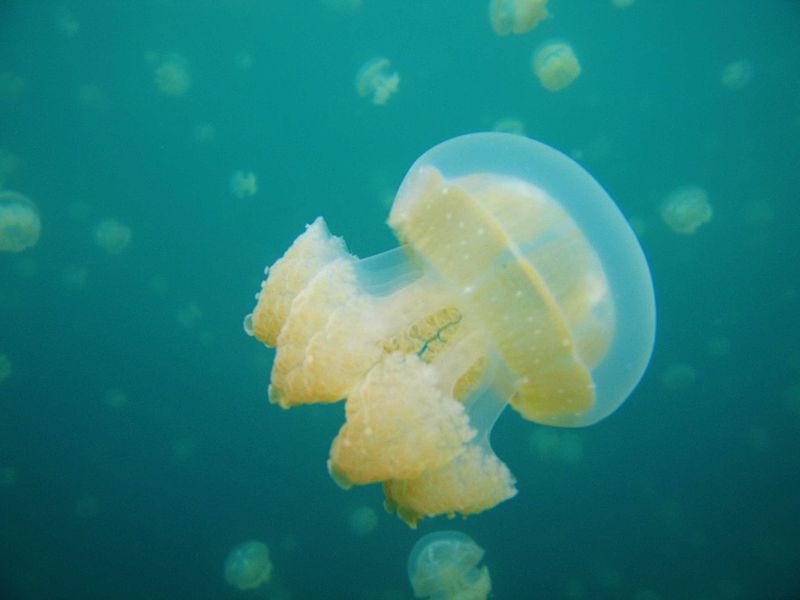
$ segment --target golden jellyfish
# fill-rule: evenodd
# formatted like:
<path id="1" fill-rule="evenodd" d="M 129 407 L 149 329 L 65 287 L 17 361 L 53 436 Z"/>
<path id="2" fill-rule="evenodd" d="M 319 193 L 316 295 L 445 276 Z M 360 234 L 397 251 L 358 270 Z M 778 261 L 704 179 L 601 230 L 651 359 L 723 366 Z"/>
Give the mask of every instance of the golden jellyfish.
<path id="1" fill-rule="evenodd" d="M 237 170 L 231 177 L 229 187 L 232 194 L 237 198 L 241 199 L 254 196 L 258 190 L 258 183 L 256 174 L 252 172 L 248 172 L 241 170 Z"/>
<path id="2" fill-rule="evenodd" d="M 398 90 L 400 80 L 399 73 L 390 71 L 391 63 L 386 57 L 375 57 L 363 65 L 356 74 L 355 84 L 359 97 L 370 97 L 372 104 L 384 105 Z"/>
<path id="3" fill-rule="evenodd" d="M 10 378 L 12 374 L 12 362 L 10 358 L 5 353 L 0 353 L 0 382 Z"/>
<path id="4" fill-rule="evenodd" d="M 96 226 L 94 233 L 95 242 L 106 251 L 111 254 L 119 254 L 127 248 L 130 242 L 132 234 L 130 227 L 114 219 L 105 219 Z"/>
<path id="5" fill-rule="evenodd" d="M 581 67 L 572 47 L 567 42 L 553 41 L 545 44 L 534 53 L 532 65 L 535 73 L 543 87 L 552 92 L 559 91 L 571 85 L 581 72 Z"/>
<path id="6" fill-rule="evenodd" d="M 188 90 L 191 84 L 191 80 L 186 59 L 181 54 L 169 54 L 162 59 L 156 66 L 154 76 L 155 84 L 159 91 L 165 95 L 172 96 L 180 96 L 185 94 Z"/>
<path id="7" fill-rule="evenodd" d="M 237 545 L 229 554 L 225 561 L 224 572 L 226 581 L 232 586 L 240 590 L 250 590 L 258 588 L 270 579 L 273 567 L 271 562 L 267 545 L 260 541 L 250 540 Z"/>
<path id="8" fill-rule="evenodd" d="M 695 185 L 687 185 L 674 190 L 666 199 L 662 205 L 660 211 L 662 221 L 676 233 L 684 235 L 693 235 L 699 227 L 710 221 L 713 215 L 713 211 L 706 192 L 703 188 Z"/>
<path id="9" fill-rule="evenodd" d="M 484 555 L 484 550 L 465 534 L 457 531 L 442 531 L 425 535 L 413 547 L 408 559 L 408 574 L 415 598 L 430 598 L 440 600 L 485 600 L 491 592 L 491 580 L 487 565 L 478 566 Z"/>
<path id="10" fill-rule="evenodd" d="M 523 34 L 530 31 L 550 15 L 547 9 L 548 0 L 490 0 L 489 7 L 489 16 L 491 25 L 496 35 L 505 36 L 511 34 Z"/>
<path id="11" fill-rule="evenodd" d="M 26 195 L 10 190 L 0 190 L 0 252 L 12 252 L 16 253 L 35 246 L 38 241 L 41 230 L 41 224 L 39 214 L 35 205 Z"/>
<path id="12" fill-rule="evenodd" d="M 387 222 L 402 245 L 381 254 L 361 260 L 348 252 L 343 239 L 332 236 L 320 216 L 267 272 L 254 311 L 244 319 L 246 332 L 276 349 L 269 399 L 283 408 L 345 399 L 345 422 L 332 444 L 328 465 L 330 475 L 341 487 L 382 482 L 388 508 L 413 527 L 424 516 L 479 513 L 516 494 L 514 477 L 488 443 L 493 424 L 508 403 L 525 419 L 548 425 L 571 427 L 590 425 L 615 411 L 635 387 L 649 361 L 655 329 L 654 297 L 648 266 L 635 236 L 611 198 L 587 172 L 561 152 L 520 135 L 481 132 L 456 138 L 432 148 L 414 163 L 399 188 Z"/>

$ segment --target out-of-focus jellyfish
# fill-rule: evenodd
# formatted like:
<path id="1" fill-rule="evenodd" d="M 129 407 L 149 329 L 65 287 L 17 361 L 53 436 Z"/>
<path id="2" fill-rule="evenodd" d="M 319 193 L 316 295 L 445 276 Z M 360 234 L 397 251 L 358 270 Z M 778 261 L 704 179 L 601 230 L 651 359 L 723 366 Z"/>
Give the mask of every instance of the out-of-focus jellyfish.
<path id="1" fill-rule="evenodd" d="M 550 15 L 547 9 L 548 0 L 490 0 L 489 7 L 489 17 L 492 28 L 497 35 L 503 36 L 511 34 L 523 34 L 529 32 Z"/>
<path id="2" fill-rule="evenodd" d="M 399 248 L 360 260 L 348 252 L 342 239 L 331 236 L 323 219 L 318 217 L 268 271 L 253 313 L 245 318 L 245 330 L 276 350 L 269 399 L 283 407 L 345 399 L 346 422 L 330 448 L 329 473 L 342 487 L 383 481 L 387 508 L 413 526 L 424 516 L 479 513 L 516 494 L 513 475 L 491 448 L 488 437 L 497 418 L 508 403 L 525 418 L 543 424 L 568 427 L 592 425 L 617 409 L 634 388 L 648 363 L 654 339 L 655 315 L 653 291 L 646 261 L 634 234 L 610 197 L 586 171 L 560 152 L 523 136 L 483 132 L 456 138 L 434 147 L 416 161 L 401 184 L 387 221 L 402 244 Z"/>
<path id="3" fill-rule="evenodd" d="M 0 188 L 6 185 L 10 179 L 14 177 L 20 170 L 22 162 L 17 155 L 5 149 L 0 148 Z"/>
<path id="4" fill-rule="evenodd" d="M 0 99 L 7 100 L 15 100 L 21 97 L 25 92 L 27 88 L 27 81 L 19 75 L 10 71 L 0 71 Z"/>
<path id="5" fill-rule="evenodd" d="M 0 488 L 10 488 L 15 486 L 17 482 L 18 478 L 18 472 L 15 467 L 7 466 L 2 466 L 0 469 Z"/>
<path id="6" fill-rule="evenodd" d="M 41 230 L 41 224 L 38 211 L 34 203 L 26 196 L 20 193 L 9 190 L 0 190 L 0 252 L 20 252 L 35 245 L 38 241 Z"/>
<path id="7" fill-rule="evenodd" d="M 363 65 L 356 74 L 355 83 L 358 94 L 362 97 L 370 97 L 372 104 L 381 105 L 386 103 L 392 95 L 398 91 L 400 79 L 398 72 L 390 72 L 391 64 L 388 58 L 380 57 L 375 57 Z"/>
<path id="8" fill-rule="evenodd" d="M 360 506 L 351 513 L 349 521 L 351 531 L 355 534 L 360 536 L 364 536 L 373 532 L 377 526 L 378 518 L 375 510 L 367 506 Z"/>
<path id="9" fill-rule="evenodd" d="M 695 185 L 688 185 L 676 189 L 668 196 L 661 206 L 660 213 L 663 222 L 676 233 L 684 235 L 693 235 L 700 226 L 710 221 L 713 215 L 713 211 L 706 192 L 703 188 Z"/>
<path id="10" fill-rule="evenodd" d="M 180 96 L 185 94 L 188 90 L 191 84 L 191 79 L 186 59 L 181 54 L 169 54 L 161 59 L 156 66 L 154 76 L 156 86 L 161 93 L 170 96 Z"/>
<path id="11" fill-rule="evenodd" d="M 234 196 L 241 199 L 253 196 L 258 192 L 258 186 L 257 177 L 255 173 L 238 170 L 231 177 L 229 185 L 229 189 Z"/>
<path id="12" fill-rule="evenodd" d="M 478 566 L 484 555 L 484 550 L 465 534 L 457 531 L 442 531 L 425 535 L 413 547 L 408 559 L 408 575 L 415 597 L 442 600 L 485 600 L 491 591 L 491 580 L 487 565 Z"/>
<path id="13" fill-rule="evenodd" d="M 10 378 L 12 373 L 12 362 L 8 355 L 4 353 L 0 353 L 0 382 L 1 382 Z"/>
<path id="14" fill-rule="evenodd" d="M 581 72 L 581 66 L 572 48 L 567 42 L 553 41 L 542 45 L 534 54 L 532 62 L 533 69 L 541 84 L 547 90 L 552 92 L 559 91 L 571 85 Z"/>
<path id="15" fill-rule="evenodd" d="M 530 434 L 529 445 L 532 452 L 541 460 L 548 463 L 577 464 L 583 459 L 583 442 L 581 437 L 574 432 L 547 428 L 539 428 Z"/>
<path id="16" fill-rule="evenodd" d="M 525 127 L 523 122 L 519 119 L 515 117 L 507 117 L 497 120 L 492 126 L 492 131 L 503 133 L 507 133 L 521 135 L 525 135 Z"/>
<path id="17" fill-rule="evenodd" d="M 663 387 L 671 391 L 677 391 L 685 389 L 694 384 L 697 378 L 697 372 L 694 367 L 686 363 L 681 362 L 677 362 L 668 366 L 661 374 L 661 382 Z"/>
<path id="18" fill-rule="evenodd" d="M 76 518 L 80 520 L 87 520 L 93 518 L 98 513 L 99 507 L 99 503 L 96 497 L 90 494 L 80 496 L 76 499 L 73 509 L 73 513 Z"/>
<path id="19" fill-rule="evenodd" d="M 109 389 L 104 395 L 103 402 L 110 408 L 114 410 L 122 410 L 128 403 L 128 399 L 125 393 L 118 389 Z"/>
<path id="20" fill-rule="evenodd" d="M 754 68 L 751 62 L 747 60 L 738 60 L 725 65 L 720 76 L 720 82 L 724 87 L 735 90 L 741 89 L 747 86 L 753 78 Z"/>
<path id="21" fill-rule="evenodd" d="M 259 541 L 247 541 L 241 543 L 232 550 L 225 561 L 224 572 L 226 581 L 232 586 L 241 590 L 251 590 L 259 587 L 270 579 L 273 567 L 271 562 L 267 545 Z"/>
<path id="22" fill-rule="evenodd" d="M 106 251 L 111 254 L 119 254 L 127 248 L 131 240 L 132 234 L 130 227 L 114 219 L 104 219 L 96 227 L 94 233 L 95 242 Z"/>

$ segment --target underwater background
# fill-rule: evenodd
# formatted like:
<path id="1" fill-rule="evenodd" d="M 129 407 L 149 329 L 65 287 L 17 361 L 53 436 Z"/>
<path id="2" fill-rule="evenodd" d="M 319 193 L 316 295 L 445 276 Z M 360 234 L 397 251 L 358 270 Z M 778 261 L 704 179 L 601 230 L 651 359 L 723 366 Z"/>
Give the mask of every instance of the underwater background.
<path id="1" fill-rule="evenodd" d="M 35 202 L 43 226 L 38 244 L 20 253 L 0 252 L 0 598 L 341 598 L 391 600 L 412 597 L 405 568 L 409 551 L 422 534 L 443 529 L 463 530 L 485 550 L 495 598 L 743 599 L 800 597 L 800 193 L 800 4 L 794 0 L 638 0 L 627 6 L 607 0 L 550 0 L 551 17 L 525 35 L 496 36 L 489 23 L 487 0 L 305 0 L 155 0 L 73 1 L 4 0 L 0 5 L 0 183 Z M 530 423 L 507 409 L 493 429 L 492 446 L 518 478 L 518 496 L 468 520 L 426 519 L 416 531 L 383 511 L 380 485 L 340 490 L 325 471 L 329 446 L 343 420 L 342 403 L 283 410 L 266 400 L 273 353 L 243 333 L 242 319 L 252 308 L 264 271 L 319 214 L 359 257 L 373 255 L 397 244 L 384 222 L 398 184 L 415 159 L 431 146 L 459 134 L 491 129 L 509 118 L 528 135 L 572 155 L 610 192 L 639 235 L 654 277 L 659 322 L 654 356 L 641 384 L 614 415 L 584 430 L 557 430 Z M 222 569 L 231 548 L 252 538 L 269 545 L 273 578 L 258 590 L 242 592 L 227 584 Z M 530 68 L 533 50 L 553 37 L 570 42 L 583 70 L 571 86 L 556 93 L 544 89 Z M 688 184 L 705 189 L 714 216 L 691 235 L 676 234 L 660 216 L 668 194 Z M 386 56 L 400 76 L 399 91 L 381 106 L 356 93 L 356 72 L 374 56 Z"/>

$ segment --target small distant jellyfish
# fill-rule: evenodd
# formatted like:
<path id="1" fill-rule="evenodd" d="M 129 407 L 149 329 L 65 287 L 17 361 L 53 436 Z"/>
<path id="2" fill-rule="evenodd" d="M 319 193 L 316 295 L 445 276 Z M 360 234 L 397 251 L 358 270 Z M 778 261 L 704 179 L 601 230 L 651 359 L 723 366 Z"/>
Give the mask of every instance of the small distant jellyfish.
<path id="1" fill-rule="evenodd" d="M 542 86 L 549 91 L 554 92 L 559 91 L 571 85 L 581 72 L 581 66 L 571 46 L 567 43 L 554 41 L 545 44 L 534 54 L 532 63 L 534 71 Z"/>
<path id="2" fill-rule="evenodd" d="M 727 64 L 723 69 L 720 78 L 720 83 L 725 87 L 729 89 L 736 90 L 742 89 L 748 85 L 752 79 L 754 70 L 752 63 L 747 60 L 739 60 Z"/>
<path id="3" fill-rule="evenodd" d="M 504 36 L 511 34 L 523 34 L 532 30 L 543 20 L 550 16 L 547 7 L 548 0 L 491 0 L 489 4 L 489 16 L 492 28 L 497 35 Z"/>
<path id="4" fill-rule="evenodd" d="M 710 221 L 713 215 L 713 211 L 706 192 L 703 188 L 695 185 L 687 185 L 674 190 L 663 203 L 660 210 L 661 217 L 664 223 L 676 233 L 684 235 L 693 235 L 700 226 Z"/>
<path id="5" fill-rule="evenodd" d="M 507 117 L 497 120 L 492 126 L 492 131 L 503 133 L 507 133 L 521 135 L 525 135 L 525 127 L 523 122 L 519 119 L 515 117 Z"/>
<path id="6" fill-rule="evenodd" d="M 12 363 L 9 357 L 5 353 L 0 353 L 0 382 L 9 379 L 12 373 Z"/>
<path id="7" fill-rule="evenodd" d="M 111 254 L 119 254 L 127 248 L 131 240 L 132 233 L 130 227 L 114 219 L 105 219 L 98 224 L 94 232 L 94 238 L 96 243 L 107 252 Z"/>
<path id="8" fill-rule="evenodd" d="M 400 79 L 399 74 L 395 71 L 390 73 L 391 62 L 386 57 L 375 57 L 363 65 L 356 74 L 356 88 L 360 97 L 370 97 L 372 104 L 383 105 L 398 91 Z"/>
<path id="9" fill-rule="evenodd" d="M 191 81 L 187 64 L 185 58 L 178 54 L 170 54 L 163 58 L 156 67 L 155 72 L 155 83 L 160 92 L 169 96 L 180 96 L 185 94 L 190 87 Z"/>
<path id="10" fill-rule="evenodd" d="M 0 190 L 0 252 L 20 252 L 28 248 L 35 246 L 38 241 L 41 230 L 41 224 L 38 211 L 34 203 L 26 196 L 20 193 L 8 190 Z"/>
<path id="11" fill-rule="evenodd" d="M 237 198 L 241 199 L 254 196 L 258 190 L 258 185 L 256 173 L 238 170 L 231 176 L 229 188 L 232 194 Z"/>
<path id="12" fill-rule="evenodd" d="M 232 586 L 240 590 L 250 590 L 258 588 L 270 579 L 273 567 L 271 562 L 267 545 L 259 541 L 246 541 L 235 547 L 230 553 L 225 561 L 224 572 L 226 581 Z"/>
<path id="13" fill-rule="evenodd" d="M 428 598 L 442 600 L 485 600 L 491 592 L 491 581 L 487 565 L 478 567 L 484 555 L 484 550 L 465 534 L 457 531 L 442 531 L 426 535 L 417 542 L 410 553 L 408 564 L 408 574 L 415 598 Z"/>
<path id="14" fill-rule="evenodd" d="M 350 528 L 353 533 L 359 536 L 364 536 L 373 532 L 377 528 L 378 517 L 376 512 L 371 507 L 365 506 L 360 506 L 353 511 L 350 517 Z"/>

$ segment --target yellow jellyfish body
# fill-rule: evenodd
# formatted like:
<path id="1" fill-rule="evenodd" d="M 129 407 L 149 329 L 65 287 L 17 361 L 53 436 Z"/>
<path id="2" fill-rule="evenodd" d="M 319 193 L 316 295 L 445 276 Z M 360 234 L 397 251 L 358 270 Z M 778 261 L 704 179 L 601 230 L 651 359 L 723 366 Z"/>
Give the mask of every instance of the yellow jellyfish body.
<path id="1" fill-rule="evenodd" d="M 704 189 L 695 185 L 687 185 L 674 190 L 666 199 L 662 205 L 660 211 L 663 222 L 676 233 L 683 235 L 693 235 L 699 227 L 710 221 L 713 215 L 713 210 L 708 199 L 708 195 Z"/>
<path id="2" fill-rule="evenodd" d="M 457 531 L 441 531 L 426 535 L 417 542 L 409 555 L 408 566 L 409 579 L 416 598 L 432 598 L 440 600 L 485 600 L 491 592 L 491 581 L 487 565 L 478 566 L 484 555 L 484 550 L 465 534 Z"/>
<path id="3" fill-rule="evenodd" d="M 540 22 L 550 16 L 547 7 L 548 0 L 491 0 L 489 4 L 489 14 L 490 22 L 494 31 L 498 35 L 503 36 L 511 34 L 524 34 L 536 27 Z"/>
<path id="4" fill-rule="evenodd" d="M 386 508 L 414 527 L 423 516 L 479 513 L 516 494 L 514 476 L 493 451 L 488 440 L 494 423 L 508 403 L 528 421 L 567 427 L 590 425 L 614 411 L 635 387 L 649 359 L 654 337 L 654 301 L 649 271 L 637 239 L 611 199 L 590 175 L 558 151 L 517 134 L 483 133 L 459 137 L 432 148 L 413 165 L 399 189 L 388 220 L 402 246 L 376 256 L 358 260 L 317 218 L 269 270 L 253 313 L 245 318 L 245 330 L 276 350 L 269 400 L 284 407 L 346 399 L 345 422 L 331 446 L 328 471 L 341 487 L 381 482 L 386 496 Z"/>
<path id="5" fill-rule="evenodd" d="M 34 203 L 26 196 L 20 193 L 8 190 L 0 190 L 0 252 L 20 252 L 28 248 L 35 246 L 38 241 L 41 230 L 41 224 L 38 211 Z"/>
<path id="6" fill-rule="evenodd" d="M 270 559 L 268 547 L 263 542 L 251 540 L 243 542 L 235 547 L 229 554 L 225 561 L 224 572 L 226 581 L 232 586 L 240 590 L 250 590 L 258 588 L 270 579 L 273 567 Z"/>
<path id="7" fill-rule="evenodd" d="M 96 244 L 111 254 L 118 254 L 124 251 L 128 246 L 131 240 L 132 233 L 130 227 L 114 219 L 105 219 L 96 226 L 94 233 L 94 237 Z"/>
<path id="8" fill-rule="evenodd" d="M 369 97 L 372 103 L 378 105 L 384 105 L 398 90 L 400 79 L 399 74 L 395 71 L 391 71 L 391 62 L 385 57 L 375 57 L 364 64 L 356 74 L 355 83 L 358 94 L 362 97 Z"/>
<path id="9" fill-rule="evenodd" d="M 258 190 L 258 183 L 256 174 L 252 172 L 248 172 L 241 170 L 237 170 L 231 177 L 229 187 L 232 194 L 236 197 L 241 199 L 254 196 Z"/>
<path id="10" fill-rule="evenodd" d="M 567 43 L 560 41 L 553 41 L 545 44 L 534 53 L 532 65 L 535 73 L 543 87 L 552 92 L 559 91 L 571 85 L 581 72 L 581 67 L 572 47 Z"/>

